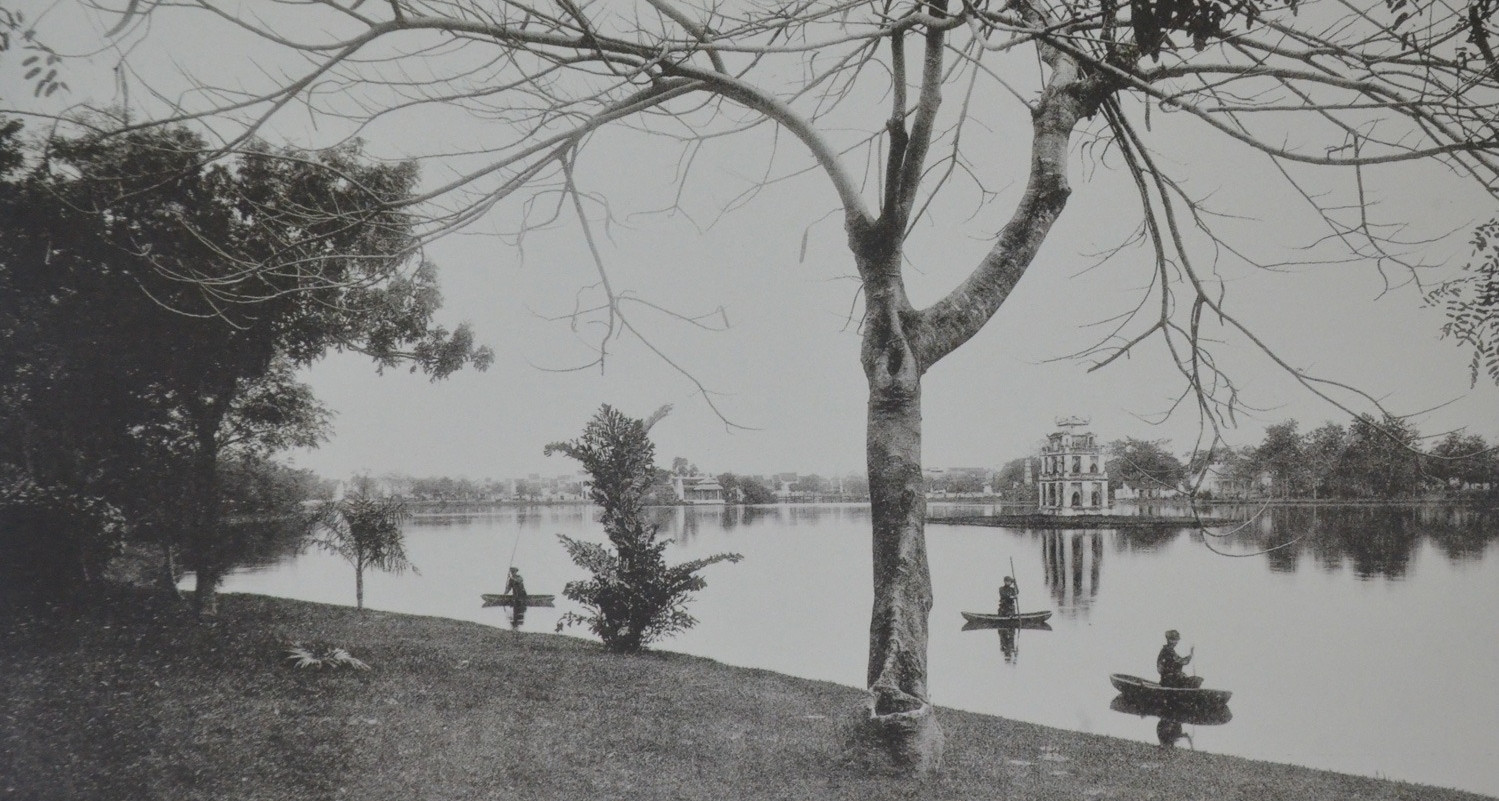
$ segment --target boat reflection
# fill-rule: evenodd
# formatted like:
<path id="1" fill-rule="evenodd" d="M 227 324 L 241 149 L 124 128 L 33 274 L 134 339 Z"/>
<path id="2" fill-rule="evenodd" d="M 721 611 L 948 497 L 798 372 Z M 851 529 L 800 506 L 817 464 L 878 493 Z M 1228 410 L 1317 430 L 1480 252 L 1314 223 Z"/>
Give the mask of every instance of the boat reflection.
<path id="1" fill-rule="evenodd" d="M 1192 747 L 1191 736 L 1183 730 L 1183 725 L 1224 725 L 1233 718 L 1228 706 L 1216 704 L 1203 705 L 1159 703 L 1119 695 L 1110 702 L 1110 710 L 1145 717 L 1157 717 L 1156 734 L 1161 746 L 1174 747 L 1184 739 L 1188 747 Z"/>
<path id="2" fill-rule="evenodd" d="M 1003 634 L 1006 630 L 1012 633 L 1018 629 L 1051 631 L 1052 627 L 1046 621 L 1025 621 L 1013 623 L 986 621 L 970 621 L 964 623 L 960 630 L 969 631 L 985 629 L 999 629 Z"/>
<path id="3" fill-rule="evenodd" d="M 523 626 L 527 609 L 531 607 L 552 607 L 554 603 L 554 595 L 542 595 L 520 596 L 497 594 L 486 594 L 482 596 L 484 608 L 499 607 L 506 607 L 510 609 L 509 621 L 513 630 L 519 629 Z"/>
<path id="4" fill-rule="evenodd" d="M 964 624 L 961 630 L 968 631 L 983 629 L 992 629 L 997 630 L 1004 662 L 1011 665 L 1016 664 L 1018 657 L 1018 634 L 1020 629 L 1051 631 L 1052 627 L 1044 621 L 1032 621 L 997 623 L 990 621 L 969 621 Z"/>

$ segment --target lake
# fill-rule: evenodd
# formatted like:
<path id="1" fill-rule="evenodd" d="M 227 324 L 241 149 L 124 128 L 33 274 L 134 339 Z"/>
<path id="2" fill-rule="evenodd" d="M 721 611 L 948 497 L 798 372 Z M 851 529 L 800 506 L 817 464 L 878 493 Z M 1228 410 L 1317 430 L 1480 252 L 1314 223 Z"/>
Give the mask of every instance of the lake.
<path id="1" fill-rule="evenodd" d="M 935 597 L 930 629 L 930 689 L 936 704 L 1042 724 L 1205 751 L 1499 794 L 1499 515 L 1451 506 L 1401 507 L 1283 507 L 1247 509 L 1251 522 L 1238 527 L 1054 531 L 929 524 L 928 539 Z M 864 506 L 768 506 L 657 509 L 672 563 L 724 551 L 742 552 L 745 561 L 706 568 L 707 587 L 690 606 L 700 625 L 656 646 L 734 664 L 863 687 L 871 594 L 869 511 Z M 573 604 L 560 596 L 565 582 L 583 575 L 568 560 L 555 534 L 601 540 L 595 510 L 581 506 L 502 507 L 495 513 L 416 518 L 406 524 L 408 553 L 421 573 L 366 575 L 367 607 L 547 632 Z M 1195 646 L 1194 670 L 1211 687 L 1233 690 L 1230 720 L 1181 724 L 1114 710 L 1108 674 L 1119 671 L 1154 678 L 1154 659 L 1168 627 L 1181 630 L 1181 652 Z M 315 549 L 285 562 L 231 574 L 223 589 L 353 605 L 354 573 L 348 564 Z M 1024 611 L 1052 610 L 1051 630 L 963 630 L 960 610 L 990 612 L 1013 561 Z M 480 593 L 502 591 L 511 561 L 523 571 L 529 592 L 558 594 L 556 608 L 530 608 L 518 622 L 505 607 L 481 608 Z M 984 514 L 991 509 L 933 504 L 932 514 Z"/>

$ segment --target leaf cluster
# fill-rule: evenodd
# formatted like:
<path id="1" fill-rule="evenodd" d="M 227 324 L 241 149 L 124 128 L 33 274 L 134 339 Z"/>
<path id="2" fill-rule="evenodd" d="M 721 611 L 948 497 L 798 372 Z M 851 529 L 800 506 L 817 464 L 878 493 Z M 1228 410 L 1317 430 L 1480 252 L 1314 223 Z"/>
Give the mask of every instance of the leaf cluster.
<path id="1" fill-rule="evenodd" d="M 1442 307 L 1449 319 L 1442 329 L 1442 334 L 1471 349 L 1470 380 L 1475 386 L 1482 372 L 1499 385 L 1499 217 L 1478 225 L 1471 240 L 1472 257 L 1466 266 L 1463 276 L 1434 290 L 1429 297 L 1432 302 Z"/>
<path id="2" fill-rule="evenodd" d="M 69 87 L 60 77 L 62 57 L 39 39 L 36 29 L 28 23 L 24 13 L 18 10 L 0 6 L 0 54 L 19 47 L 29 54 L 21 62 L 25 81 L 34 82 L 33 97 L 51 97 L 57 91 L 67 91 Z"/>
<path id="3" fill-rule="evenodd" d="M 322 534 L 315 541 L 318 546 L 348 561 L 361 571 L 366 568 L 397 573 L 415 569 L 404 549 L 403 523 L 411 514 L 400 498 L 371 496 L 360 493 L 348 496 L 342 500 L 325 505 L 322 519 Z"/>

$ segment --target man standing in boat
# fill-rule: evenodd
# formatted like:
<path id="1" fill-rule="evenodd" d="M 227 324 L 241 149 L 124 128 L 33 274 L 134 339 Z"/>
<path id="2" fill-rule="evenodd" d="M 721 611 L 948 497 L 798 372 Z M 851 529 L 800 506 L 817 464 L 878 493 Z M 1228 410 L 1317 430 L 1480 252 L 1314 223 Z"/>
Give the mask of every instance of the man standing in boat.
<path id="1" fill-rule="evenodd" d="M 1012 617 L 1018 614 L 1018 586 L 1013 576 L 1006 576 L 999 591 L 998 615 L 1004 617 Z"/>
<path id="2" fill-rule="evenodd" d="M 511 567 L 509 571 L 509 576 L 503 593 L 513 595 L 513 600 L 519 602 L 523 601 L 527 594 L 525 588 L 524 581 L 517 567 Z"/>
<path id="3" fill-rule="evenodd" d="M 1158 654 L 1157 667 L 1160 677 L 1160 683 L 1163 687 L 1184 688 L 1199 688 L 1203 682 L 1203 677 L 1185 675 L 1183 667 L 1191 661 L 1195 649 L 1190 649 L 1188 655 L 1180 656 L 1175 650 L 1180 637 L 1179 632 L 1173 629 L 1165 632 L 1166 641 Z"/>

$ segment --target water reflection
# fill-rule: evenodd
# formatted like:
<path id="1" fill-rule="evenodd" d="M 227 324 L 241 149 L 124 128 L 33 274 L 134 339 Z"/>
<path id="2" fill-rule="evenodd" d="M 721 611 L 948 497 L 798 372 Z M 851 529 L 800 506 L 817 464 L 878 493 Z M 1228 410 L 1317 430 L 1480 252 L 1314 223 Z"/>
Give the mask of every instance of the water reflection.
<path id="1" fill-rule="evenodd" d="M 1223 542 L 1230 548 L 1242 551 L 1268 550 L 1264 557 L 1272 572 L 1294 573 L 1307 561 L 1327 574 L 1349 569 L 1358 579 L 1404 580 L 1423 541 L 1430 540 L 1450 560 L 1456 562 L 1478 558 L 1499 535 L 1499 521 L 1494 510 L 1450 505 L 1396 506 L 1286 506 L 1241 510 L 1253 517 L 1249 525 L 1231 533 Z"/>
<path id="2" fill-rule="evenodd" d="M 1018 655 L 1018 630 L 1014 629 L 1002 629 L 998 631 L 1003 657 L 1006 664 L 1013 664 L 1016 662 Z"/>
<path id="3" fill-rule="evenodd" d="M 1103 531 L 1060 530 L 1040 532 L 1045 582 L 1058 609 L 1072 617 L 1080 613 L 1085 614 L 1099 593 L 1103 554 Z"/>
<path id="4" fill-rule="evenodd" d="M 972 631 L 982 629 L 997 629 L 1003 659 L 1006 664 L 1013 665 L 1018 662 L 1019 644 L 1019 630 L 1052 631 L 1052 627 L 1044 621 L 1026 621 L 1015 623 L 997 623 L 993 621 L 968 621 L 962 627 L 961 631 Z"/>
<path id="5" fill-rule="evenodd" d="M 1159 704 L 1120 695 L 1111 700 L 1110 709 L 1125 714 L 1158 718 L 1155 728 L 1157 740 L 1163 747 L 1175 747 L 1184 740 L 1188 748 L 1193 747 L 1191 736 L 1185 729 L 1185 725 L 1200 726 L 1213 726 L 1227 724 L 1232 718 L 1232 712 L 1224 705 L 1197 706 L 1193 705 Z"/>

